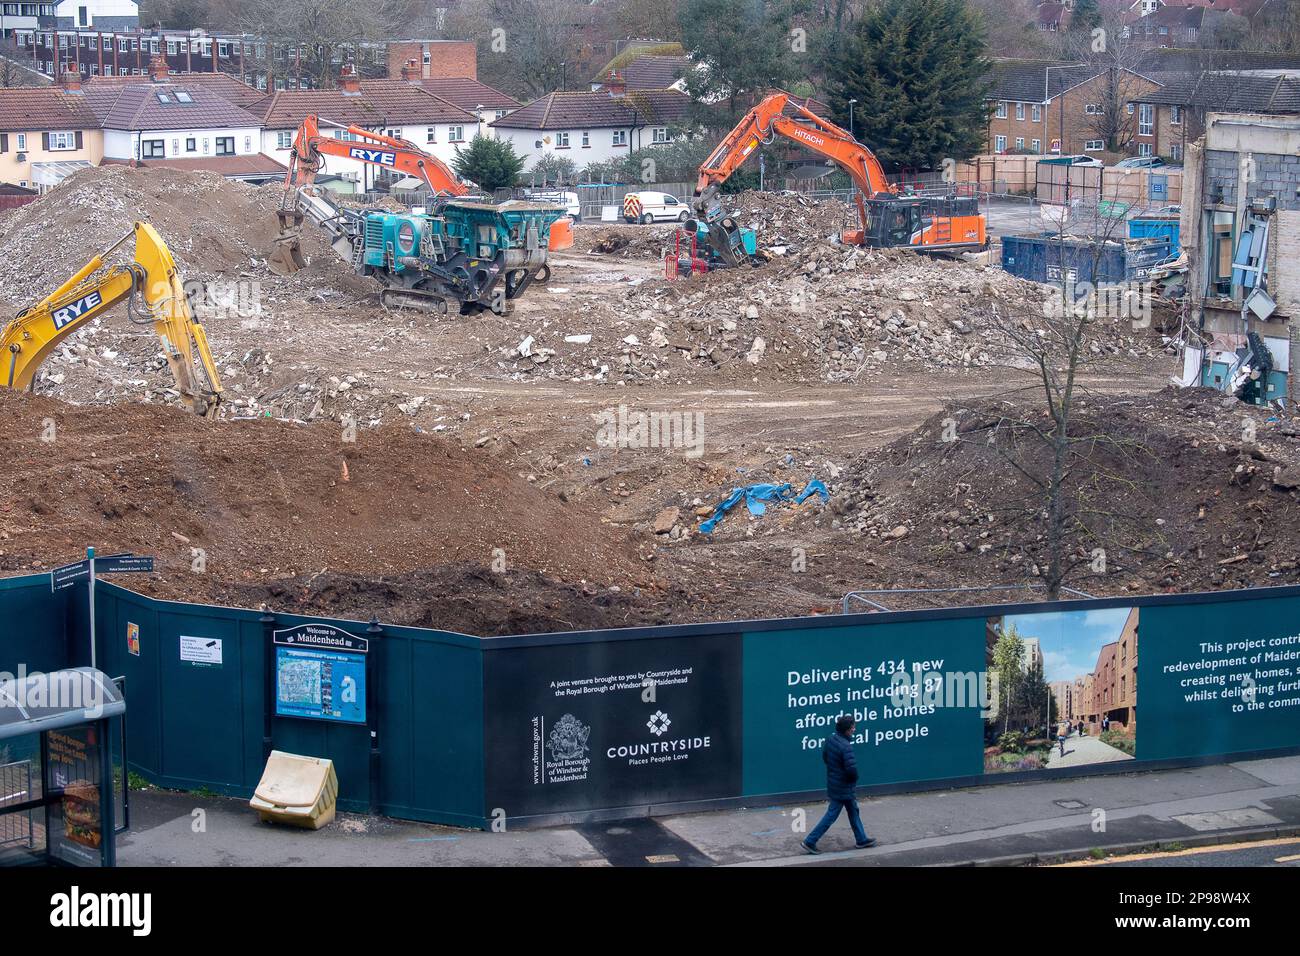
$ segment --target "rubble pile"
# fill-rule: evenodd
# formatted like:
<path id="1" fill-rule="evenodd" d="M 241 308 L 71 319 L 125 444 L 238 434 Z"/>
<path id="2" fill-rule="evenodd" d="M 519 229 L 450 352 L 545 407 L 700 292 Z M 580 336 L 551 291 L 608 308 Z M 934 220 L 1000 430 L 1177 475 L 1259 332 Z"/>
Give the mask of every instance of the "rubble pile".
<path id="1" fill-rule="evenodd" d="M 1067 582 L 1091 594 L 1234 588 L 1300 581 L 1300 532 L 1294 520 L 1300 497 L 1300 424 L 1209 389 L 1169 389 L 1136 398 L 1093 396 L 1077 400 L 1075 435 L 1090 436 L 1069 475 L 1066 501 L 1087 530 L 1066 535 L 1066 560 L 1075 569 Z M 849 463 L 831 489 L 837 531 L 899 546 L 957 581 L 991 582 L 1041 580 L 1050 558 L 1042 520 L 1043 494 L 1011 461 L 1033 474 L 1047 475 L 1050 451 L 1029 433 L 1028 424 L 1047 425 L 1042 403 L 1019 398 L 1014 401 L 988 399 L 948 407 L 907 438 Z"/>
<path id="2" fill-rule="evenodd" d="M 770 193 L 754 191 L 745 191 L 733 196 L 723 197 L 723 207 L 732 212 L 740 225 L 755 230 L 760 247 L 770 249 L 778 255 L 797 250 L 808 244 L 830 239 L 846 227 L 857 223 L 858 217 L 852 206 L 838 199 L 814 199 L 796 192 Z"/>
<path id="3" fill-rule="evenodd" d="M 741 376 L 776 375 L 800 381 L 844 382 L 911 369 L 974 369 L 1011 362 L 1008 343 L 992 321 L 996 315 L 1030 325 L 1041 319 L 1049 289 L 979 263 L 936 260 L 897 250 L 872 250 L 823 241 L 757 266 L 744 266 L 676 280 L 631 278 L 618 287 L 573 295 L 580 303 L 575 320 L 519 328 L 519 338 L 501 344 L 502 369 L 514 375 L 541 375 L 582 380 L 655 380 L 681 373 L 722 370 Z M 1132 329 L 1131 324 L 1098 322 L 1094 330 L 1093 351 L 1136 360 L 1167 348 L 1158 337 Z"/>

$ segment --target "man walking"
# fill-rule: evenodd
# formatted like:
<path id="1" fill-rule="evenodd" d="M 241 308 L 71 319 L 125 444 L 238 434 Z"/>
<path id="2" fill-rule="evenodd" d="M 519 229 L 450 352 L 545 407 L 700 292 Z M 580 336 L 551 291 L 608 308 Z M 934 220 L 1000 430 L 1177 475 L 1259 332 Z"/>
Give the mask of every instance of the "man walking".
<path id="1" fill-rule="evenodd" d="M 868 837 L 863 827 L 855 794 L 855 786 L 858 776 L 851 738 L 855 728 L 855 721 L 850 715 L 841 715 L 836 722 L 836 732 L 828 737 L 824 745 L 822 754 L 827 776 L 828 809 L 819 823 L 801 844 L 808 853 L 816 854 L 821 852 L 816 845 L 838 818 L 842 810 L 847 810 L 850 824 L 854 834 L 856 847 L 862 849 L 876 845 L 877 841 Z"/>

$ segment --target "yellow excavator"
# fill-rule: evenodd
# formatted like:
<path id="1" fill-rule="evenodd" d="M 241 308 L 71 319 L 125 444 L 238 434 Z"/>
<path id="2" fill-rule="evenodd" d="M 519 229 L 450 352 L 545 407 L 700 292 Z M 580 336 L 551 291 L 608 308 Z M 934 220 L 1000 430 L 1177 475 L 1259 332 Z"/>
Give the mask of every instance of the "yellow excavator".
<path id="1" fill-rule="evenodd" d="M 157 231 L 148 223 L 136 222 L 128 233 L 100 253 L 49 295 L 17 315 L 0 333 L 0 359 L 8 352 L 7 369 L 0 369 L 0 384 L 13 388 L 30 388 L 40 365 L 68 336 L 125 299 L 129 320 L 138 325 L 153 325 L 178 390 L 197 414 L 213 419 L 223 391 L 204 329 L 191 310 L 173 258 Z M 132 237 L 135 241 L 134 261 L 105 269 L 105 260 Z"/>

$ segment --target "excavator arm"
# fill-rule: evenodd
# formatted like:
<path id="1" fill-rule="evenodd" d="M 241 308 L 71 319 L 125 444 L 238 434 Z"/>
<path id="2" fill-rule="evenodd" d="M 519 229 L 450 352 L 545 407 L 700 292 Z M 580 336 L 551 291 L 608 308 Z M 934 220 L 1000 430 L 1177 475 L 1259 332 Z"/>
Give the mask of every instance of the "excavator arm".
<path id="1" fill-rule="evenodd" d="M 882 167 L 875 155 L 840 127 L 796 104 L 794 108 L 802 123 L 784 113 L 790 95 L 786 93 L 775 93 L 762 100 L 738 123 L 700 167 L 694 202 L 696 213 L 709 228 L 711 243 L 731 264 L 735 264 L 734 244 L 727 240 L 728 230 L 719 223 L 722 214 L 717 198 L 720 187 L 749 157 L 760 144 L 770 143 L 778 134 L 833 161 L 847 172 L 859 190 L 855 202 L 865 232 L 868 219 L 863 197 L 894 196 L 897 190 L 887 181 Z"/>
<path id="2" fill-rule="evenodd" d="M 356 161 L 396 171 L 423 180 L 436 197 L 459 197 L 471 191 L 444 162 L 406 141 L 354 126 L 337 124 L 310 114 L 303 121 L 296 134 L 284 182 L 284 199 L 277 213 L 279 228 L 268 263 L 270 270 L 277 275 L 288 275 L 306 268 L 300 242 L 304 213 L 309 214 L 317 224 L 321 223 L 320 202 L 313 182 L 329 156 Z M 341 139 L 321 132 L 321 123 L 347 137 Z"/>
<path id="3" fill-rule="evenodd" d="M 198 414 L 213 418 L 223 390 L 204 330 L 192 313 L 173 258 L 157 231 L 148 223 L 136 222 L 132 230 L 95 257 L 49 295 L 17 315 L 0 333 L 0 356 L 8 356 L 0 383 L 12 388 L 30 388 L 41 363 L 71 334 L 125 300 L 132 323 L 153 326 L 178 389 Z M 105 269 L 105 259 L 132 237 L 135 241 L 134 261 Z"/>

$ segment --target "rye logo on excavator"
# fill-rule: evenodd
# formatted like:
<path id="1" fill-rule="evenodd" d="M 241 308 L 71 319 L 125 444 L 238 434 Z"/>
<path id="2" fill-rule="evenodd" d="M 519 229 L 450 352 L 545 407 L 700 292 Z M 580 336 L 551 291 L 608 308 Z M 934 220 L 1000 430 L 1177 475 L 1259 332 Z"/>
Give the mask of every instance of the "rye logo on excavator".
<path id="1" fill-rule="evenodd" d="M 350 157 L 366 162 L 387 166 L 396 166 L 396 156 L 394 152 L 381 150 L 369 149 L 361 147 L 352 147 L 349 151 Z"/>
<path id="2" fill-rule="evenodd" d="M 59 309 L 53 310 L 51 314 L 55 329 L 59 330 L 78 319 L 89 310 L 98 306 L 102 303 L 102 298 L 99 292 L 95 291 L 72 303 Z"/>

